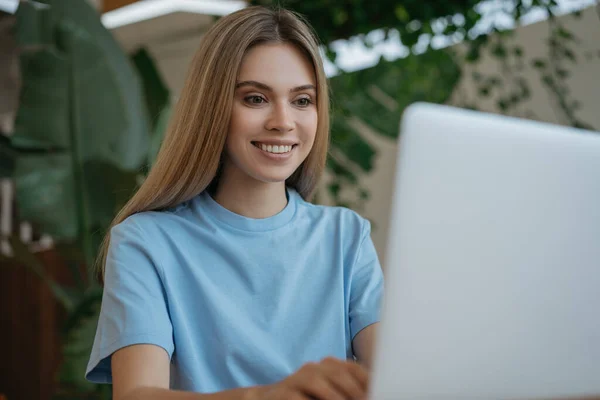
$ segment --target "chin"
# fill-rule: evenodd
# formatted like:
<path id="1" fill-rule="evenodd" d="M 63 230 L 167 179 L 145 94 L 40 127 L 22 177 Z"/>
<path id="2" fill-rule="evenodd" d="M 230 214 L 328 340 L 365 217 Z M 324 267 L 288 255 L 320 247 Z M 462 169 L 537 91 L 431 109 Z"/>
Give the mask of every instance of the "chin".
<path id="1" fill-rule="evenodd" d="M 288 176 L 261 176 L 256 178 L 258 179 L 258 180 L 264 183 L 277 183 L 284 182 L 290 177 Z"/>
<path id="2" fill-rule="evenodd" d="M 265 183 L 277 183 L 284 182 L 293 174 L 293 170 L 291 173 L 259 173 L 253 174 L 254 176 L 253 177 L 259 181 Z"/>

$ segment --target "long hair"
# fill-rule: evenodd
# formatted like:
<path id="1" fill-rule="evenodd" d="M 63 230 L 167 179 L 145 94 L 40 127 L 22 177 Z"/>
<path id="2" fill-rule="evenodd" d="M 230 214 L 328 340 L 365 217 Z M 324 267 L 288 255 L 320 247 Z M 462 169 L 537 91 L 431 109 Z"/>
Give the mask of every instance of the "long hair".
<path id="1" fill-rule="evenodd" d="M 289 43 L 296 46 L 312 63 L 316 78 L 318 123 L 314 144 L 307 158 L 287 180 L 286 185 L 293 188 L 306 200 L 310 200 L 325 166 L 329 139 L 329 96 L 327 82 L 318 46 L 318 40 L 306 21 L 299 15 L 284 9 L 274 10 L 259 6 L 253 6 L 238 11 L 222 18 L 211 27 L 203 37 L 190 67 L 186 81 L 172 116 L 163 142 L 154 165 L 142 185 L 117 215 L 111 224 L 111 228 L 135 213 L 170 208 L 195 197 L 210 186 L 218 185 L 218 172 L 231 118 L 236 81 L 242 59 L 249 49 L 256 45 L 268 43 Z M 110 228 L 101 246 L 96 267 L 102 282 L 110 237 Z"/>

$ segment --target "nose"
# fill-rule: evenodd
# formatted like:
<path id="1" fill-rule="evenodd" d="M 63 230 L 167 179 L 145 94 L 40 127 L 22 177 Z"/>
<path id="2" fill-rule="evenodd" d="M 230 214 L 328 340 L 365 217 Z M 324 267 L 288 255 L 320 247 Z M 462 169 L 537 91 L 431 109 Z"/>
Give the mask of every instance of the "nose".
<path id="1" fill-rule="evenodd" d="M 281 104 L 281 103 L 273 106 L 265 125 L 266 129 L 270 131 L 275 130 L 281 132 L 288 132 L 294 129 L 295 124 L 293 118 L 291 111 L 289 109 L 287 104 Z"/>

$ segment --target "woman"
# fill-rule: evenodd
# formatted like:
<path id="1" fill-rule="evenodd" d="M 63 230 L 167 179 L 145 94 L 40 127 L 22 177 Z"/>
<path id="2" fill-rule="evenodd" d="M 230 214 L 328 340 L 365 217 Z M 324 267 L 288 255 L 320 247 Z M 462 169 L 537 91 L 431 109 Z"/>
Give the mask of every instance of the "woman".
<path id="1" fill-rule="evenodd" d="M 370 223 L 348 209 L 311 205 L 309 201 L 325 165 L 329 132 L 328 89 L 316 38 L 304 22 L 290 11 L 251 7 L 222 18 L 203 37 L 159 155 L 145 182 L 116 218 L 105 245 L 100 264 L 105 288 L 95 341 L 86 374 L 90 381 L 112 383 L 114 399 L 337 399 L 363 398 L 366 394 L 372 343 L 382 289 L 382 273 L 370 236 Z"/>

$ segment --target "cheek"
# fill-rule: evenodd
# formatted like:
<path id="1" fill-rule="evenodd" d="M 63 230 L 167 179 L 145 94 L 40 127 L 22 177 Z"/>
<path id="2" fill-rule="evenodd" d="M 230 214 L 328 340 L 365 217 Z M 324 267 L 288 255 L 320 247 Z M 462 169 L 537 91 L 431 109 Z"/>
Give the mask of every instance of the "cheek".
<path id="1" fill-rule="evenodd" d="M 228 136 L 227 140 L 230 146 L 235 141 L 243 139 L 248 136 L 253 132 L 257 122 L 256 113 L 252 113 L 250 109 L 237 104 L 235 104 L 232 111 L 231 119 L 229 125 Z"/>
<path id="2" fill-rule="evenodd" d="M 302 130 L 305 137 L 304 140 L 312 143 L 315 139 L 318 122 L 318 117 L 316 111 L 306 116 L 302 120 Z"/>
<path id="3" fill-rule="evenodd" d="M 238 129 L 242 126 L 242 122 L 245 118 L 244 111 L 245 110 L 236 103 L 235 102 L 232 110 L 231 119 L 229 127 L 229 133 L 236 132 L 240 130 Z"/>

